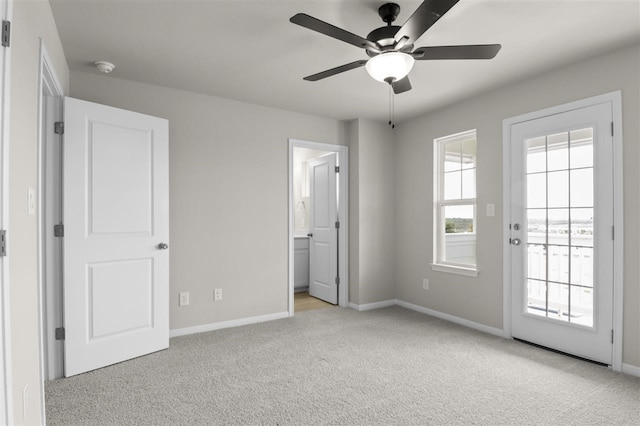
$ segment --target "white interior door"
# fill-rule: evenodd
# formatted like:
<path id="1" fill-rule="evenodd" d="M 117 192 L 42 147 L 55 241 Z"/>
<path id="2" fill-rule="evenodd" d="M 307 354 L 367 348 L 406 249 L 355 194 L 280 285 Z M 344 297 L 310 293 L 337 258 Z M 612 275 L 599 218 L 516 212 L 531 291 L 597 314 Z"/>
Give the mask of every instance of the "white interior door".
<path id="1" fill-rule="evenodd" d="M 612 108 L 610 103 L 603 103 L 511 125 L 511 204 L 512 314 L 512 335 L 517 338 L 607 364 L 612 364 L 613 266 L 613 199 Z"/>
<path id="2" fill-rule="evenodd" d="M 70 376 L 167 348 L 169 344 L 168 203 L 168 124 L 167 120 L 65 97 L 64 107 L 65 121 L 63 178 L 64 242 L 64 272 L 65 376 Z"/>
<path id="3" fill-rule="evenodd" d="M 309 260 L 310 275 L 309 290 L 310 295 L 334 304 L 338 304 L 338 257 L 337 253 L 338 241 L 336 224 L 338 219 L 337 212 L 336 168 L 337 162 L 337 153 L 332 153 L 309 161 L 310 195 L 311 210 L 310 215 Z"/>

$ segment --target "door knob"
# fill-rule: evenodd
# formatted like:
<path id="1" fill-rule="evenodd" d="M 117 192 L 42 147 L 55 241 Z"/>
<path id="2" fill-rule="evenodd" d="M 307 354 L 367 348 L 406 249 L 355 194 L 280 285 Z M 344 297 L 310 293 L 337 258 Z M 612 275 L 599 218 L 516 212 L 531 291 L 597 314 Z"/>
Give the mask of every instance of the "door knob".
<path id="1" fill-rule="evenodd" d="M 158 244 L 157 248 L 161 250 L 165 250 L 169 248 L 168 244 L 164 243 L 159 243 L 161 244 Z"/>
<path id="2" fill-rule="evenodd" d="M 308 233 L 307 236 L 309 237 L 313 237 L 313 233 Z"/>
<path id="3" fill-rule="evenodd" d="M 515 238 L 511 240 L 511 244 L 518 246 L 521 244 L 521 240 L 519 238 Z"/>

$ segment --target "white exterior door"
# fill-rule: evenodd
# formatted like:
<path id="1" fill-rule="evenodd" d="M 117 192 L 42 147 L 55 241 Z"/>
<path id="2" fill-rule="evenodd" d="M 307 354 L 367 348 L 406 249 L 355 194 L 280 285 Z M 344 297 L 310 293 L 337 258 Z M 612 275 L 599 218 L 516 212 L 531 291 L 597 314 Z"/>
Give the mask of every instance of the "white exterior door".
<path id="1" fill-rule="evenodd" d="M 338 255 L 337 251 L 338 243 L 336 224 L 338 219 L 337 212 L 336 170 L 337 160 L 337 154 L 333 153 L 309 161 L 310 197 L 311 211 L 310 215 L 309 266 L 310 281 L 309 286 L 309 294 L 332 304 L 338 304 Z"/>
<path id="2" fill-rule="evenodd" d="M 65 376 L 70 376 L 164 349 L 169 346 L 169 297 L 168 148 L 168 124 L 167 120 L 65 97 L 64 108 L 65 120 L 63 176 L 64 246 L 64 274 Z"/>
<path id="3" fill-rule="evenodd" d="M 607 364 L 612 364 L 613 284 L 613 189 L 612 107 L 609 102 L 586 107 L 514 124 L 510 126 L 511 155 L 511 205 L 510 232 L 512 303 L 512 333 L 513 337 Z"/>

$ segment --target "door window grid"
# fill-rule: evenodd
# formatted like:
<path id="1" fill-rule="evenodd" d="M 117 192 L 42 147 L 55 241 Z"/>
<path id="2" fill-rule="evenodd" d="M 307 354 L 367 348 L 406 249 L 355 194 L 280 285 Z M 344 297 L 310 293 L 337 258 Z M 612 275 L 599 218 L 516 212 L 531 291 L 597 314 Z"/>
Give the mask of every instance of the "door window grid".
<path id="1" fill-rule="evenodd" d="M 528 266 L 527 281 L 528 286 L 527 313 L 592 327 L 593 323 L 593 230 L 593 128 L 585 128 L 526 140 L 527 148 L 527 201 L 528 245 L 527 262 Z"/>

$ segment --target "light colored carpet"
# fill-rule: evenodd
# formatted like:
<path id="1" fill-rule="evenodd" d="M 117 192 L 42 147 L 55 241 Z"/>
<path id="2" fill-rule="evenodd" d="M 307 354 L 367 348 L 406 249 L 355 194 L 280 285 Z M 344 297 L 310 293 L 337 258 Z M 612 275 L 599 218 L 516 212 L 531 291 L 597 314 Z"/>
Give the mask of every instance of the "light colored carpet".
<path id="1" fill-rule="evenodd" d="M 71 378 L 46 383 L 46 408 L 49 425 L 180 425 L 249 425 L 253 424 L 280 425 L 334 424 L 340 425 L 507 424 L 573 424 L 577 425 L 640 424 L 640 378 L 615 373 L 606 368 L 516 342 L 485 334 L 398 307 L 365 312 L 336 308 L 308 311 L 287 319 L 171 339 L 171 349 Z"/>

